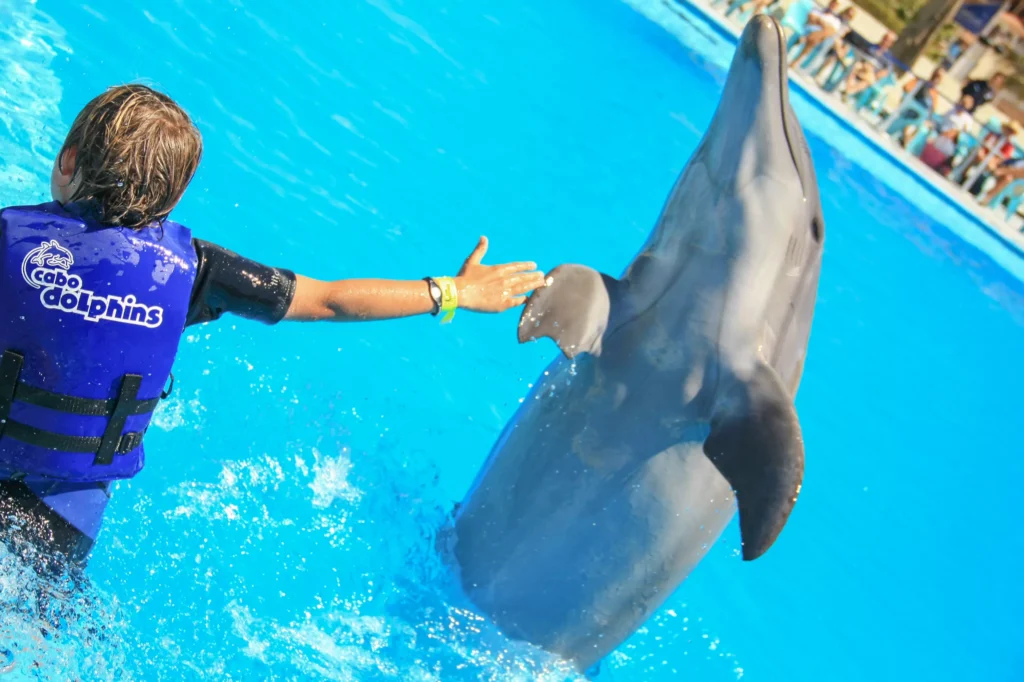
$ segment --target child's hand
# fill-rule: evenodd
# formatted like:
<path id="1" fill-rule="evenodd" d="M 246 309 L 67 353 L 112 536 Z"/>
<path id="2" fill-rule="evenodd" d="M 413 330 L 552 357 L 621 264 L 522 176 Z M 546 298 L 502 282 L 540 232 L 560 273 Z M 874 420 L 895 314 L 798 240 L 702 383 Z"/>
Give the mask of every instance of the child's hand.
<path id="1" fill-rule="evenodd" d="M 545 278 L 544 273 L 537 271 L 537 263 L 525 262 L 489 266 L 481 263 L 488 247 L 487 237 L 481 237 L 479 243 L 464 264 L 455 280 L 458 296 L 458 308 L 477 312 L 498 313 L 522 304 L 527 300 L 525 295 L 537 288 L 545 286 Z"/>

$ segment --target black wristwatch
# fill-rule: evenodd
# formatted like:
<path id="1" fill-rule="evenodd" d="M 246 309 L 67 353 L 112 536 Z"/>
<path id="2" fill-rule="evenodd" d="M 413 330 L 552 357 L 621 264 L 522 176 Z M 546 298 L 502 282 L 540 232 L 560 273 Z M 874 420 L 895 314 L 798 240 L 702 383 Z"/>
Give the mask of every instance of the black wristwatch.
<path id="1" fill-rule="evenodd" d="M 428 285 L 431 298 L 433 302 L 433 308 L 432 315 L 437 316 L 441 309 L 442 303 L 442 291 L 440 287 L 432 277 L 428 277 L 424 278 Z"/>

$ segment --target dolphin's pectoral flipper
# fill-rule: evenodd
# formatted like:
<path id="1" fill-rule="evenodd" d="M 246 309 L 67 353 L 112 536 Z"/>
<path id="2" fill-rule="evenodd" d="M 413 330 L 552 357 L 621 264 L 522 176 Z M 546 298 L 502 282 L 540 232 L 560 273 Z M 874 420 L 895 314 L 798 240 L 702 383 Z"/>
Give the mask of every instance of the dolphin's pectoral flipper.
<path id="1" fill-rule="evenodd" d="M 704 451 L 728 481 L 735 492 L 738 504 L 744 561 L 754 560 L 766 552 L 777 538 L 791 513 L 801 486 L 804 467 L 804 447 L 798 418 L 790 395 L 780 378 L 770 366 L 760 362 L 752 378 L 746 382 L 738 382 L 720 398 L 712 420 L 710 433 L 704 444 Z"/>
<path id="2" fill-rule="evenodd" d="M 618 285 L 618 281 L 587 267 L 578 265 L 560 265 L 549 273 L 550 283 L 532 294 L 520 319 L 518 337 L 520 343 L 548 337 L 554 340 L 565 355 L 571 359 L 583 352 L 600 356 L 603 336 L 608 326 L 611 309 L 611 289 Z"/>

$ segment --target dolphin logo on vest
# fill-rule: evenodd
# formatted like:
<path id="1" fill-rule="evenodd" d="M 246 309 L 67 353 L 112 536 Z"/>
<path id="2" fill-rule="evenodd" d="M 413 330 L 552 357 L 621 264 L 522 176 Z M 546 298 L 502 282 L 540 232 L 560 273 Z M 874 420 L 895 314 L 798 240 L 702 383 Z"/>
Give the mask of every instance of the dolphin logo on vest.
<path id="1" fill-rule="evenodd" d="M 45 308 L 83 316 L 86 320 L 94 323 L 103 320 L 153 328 L 159 327 L 163 321 L 163 307 L 150 306 L 137 302 L 136 297 L 130 294 L 124 297 L 97 295 L 94 291 L 84 288 L 82 277 L 69 273 L 75 261 L 72 252 L 55 240 L 48 240 L 29 252 L 22 263 L 23 280 L 31 287 L 41 290 L 40 301 Z"/>

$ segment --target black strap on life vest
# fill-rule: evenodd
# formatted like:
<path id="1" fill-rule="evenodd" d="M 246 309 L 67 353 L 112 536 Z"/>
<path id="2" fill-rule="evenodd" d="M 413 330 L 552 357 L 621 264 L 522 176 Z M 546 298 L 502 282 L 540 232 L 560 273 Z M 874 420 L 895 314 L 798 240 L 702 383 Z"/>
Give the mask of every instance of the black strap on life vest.
<path id="1" fill-rule="evenodd" d="M 0 356 L 0 438 L 7 437 L 35 446 L 58 451 L 95 454 L 94 465 L 110 465 L 115 454 L 127 454 L 141 444 L 144 432 L 123 433 L 128 416 L 152 413 L 160 399 L 138 400 L 137 395 L 142 379 L 140 375 L 130 374 L 124 375 L 118 396 L 113 399 L 88 399 L 54 393 L 22 383 L 19 378 L 25 357 L 13 351 L 5 351 Z M 68 414 L 107 417 L 109 421 L 102 437 L 70 436 L 33 427 L 10 419 L 10 413 L 13 402 L 20 402 Z"/>

